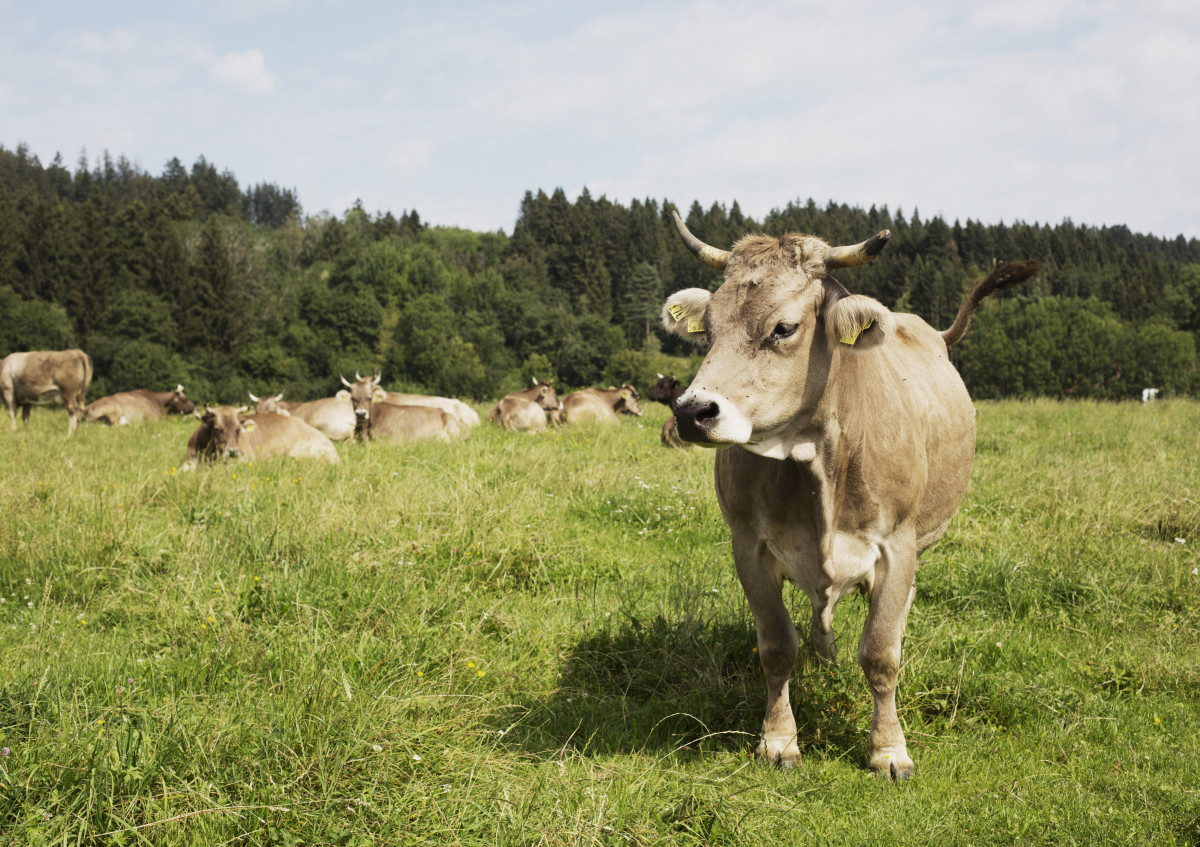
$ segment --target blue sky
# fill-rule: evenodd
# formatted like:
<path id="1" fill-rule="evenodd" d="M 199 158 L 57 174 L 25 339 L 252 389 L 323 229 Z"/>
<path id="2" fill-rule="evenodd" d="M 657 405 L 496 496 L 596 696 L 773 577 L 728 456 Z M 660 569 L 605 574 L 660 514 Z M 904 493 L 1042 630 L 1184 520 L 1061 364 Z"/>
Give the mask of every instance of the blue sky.
<path id="1" fill-rule="evenodd" d="M 10 149 L 23 142 L 46 163 L 58 152 L 72 167 L 84 148 L 92 159 L 106 149 L 157 175 L 172 156 L 189 166 L 201 155 L 247 185 L 266 181 L 297 189 L 306 212 L 342 213 L 359 198 L 370 211 L 417 209 L 428 223 L 511 231 L 524 190 L 563 188 L 572 199 L 584 188 L 623 203 L 642 198 L 739 204 L 756 218 L 795 199 L 887 206 L 955 219 L 1126 224 L 1136 231 L 1200 238 L 1200 157 L 1200 3 L 1147 0 L 1137 3 L 1031 0 L 903 4 L 858 2 L 554 2 L 366 3 L 335 0 L 223 0 L 177 3 L 0 2 L 0 143 Z"/>

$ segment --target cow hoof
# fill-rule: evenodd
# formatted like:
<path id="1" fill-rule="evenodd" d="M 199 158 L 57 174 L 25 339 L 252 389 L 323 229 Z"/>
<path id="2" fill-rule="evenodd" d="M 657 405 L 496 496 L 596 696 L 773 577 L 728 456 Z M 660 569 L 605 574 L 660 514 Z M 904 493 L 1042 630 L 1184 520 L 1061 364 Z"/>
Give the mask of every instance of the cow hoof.
<path id="1" fill-rule="evenodd" d="M 914 764 L 907 754 L 884 753 L 873 756 L 869 765 L 870 770 L 891 781 L 904 782 L 912 778 L 914 771 Z"/>
<path id="2" fill-rule="evenodd" d="M 784 738 L 769 739 L 765 738 L 761 740 L 756 752 L 757 758 L 779 766 L 784 769 L 792 769 L 798 762 L 801 755 L 794 736 L 789 736 Z"/>

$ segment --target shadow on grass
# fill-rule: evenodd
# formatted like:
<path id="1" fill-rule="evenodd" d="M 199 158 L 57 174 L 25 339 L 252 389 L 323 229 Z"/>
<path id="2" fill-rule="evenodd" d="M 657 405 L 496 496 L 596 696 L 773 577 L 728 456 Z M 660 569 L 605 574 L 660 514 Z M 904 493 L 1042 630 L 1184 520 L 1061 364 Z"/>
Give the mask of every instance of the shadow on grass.
<path id="1" fill-rule="evenodd" d="M 506 741 L 536 755 L 640 753 L 650 755 L 738 752 L 750 753 L 756 748 L 765 704 L 765 685 L 755 649 L 755 637 L 752 622 L 699 621 L 687 616 L 672 620 L 660 615 L 646 622 L 630 617 L 580 639 L 565 655 L 558 690 L 546 699 L 517 704 L 497 718 L 497 728 L 505 730 Z M 835 757 L 865 758 L 865 724 L 870 718 L 870 698 L 858 667 L 845 661 L 833 669 L 819 664 L 804 645 L 790 686 L 802 755 L 822 750 Z"/>

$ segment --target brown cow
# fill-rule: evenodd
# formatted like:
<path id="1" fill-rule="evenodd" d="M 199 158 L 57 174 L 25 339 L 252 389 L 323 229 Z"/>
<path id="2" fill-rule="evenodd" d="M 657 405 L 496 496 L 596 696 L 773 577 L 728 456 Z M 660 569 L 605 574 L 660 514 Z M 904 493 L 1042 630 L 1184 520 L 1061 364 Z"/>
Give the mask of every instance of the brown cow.
<path id="1" fill-rule="evenodd" d="M 360 410 L 366 408 L 369 416 L 369 402 L 376 402 L 373 398 L 379 397 L 378 402 L 386 402 L 395 405 L 406 405 L 427 406 L 440 409 L 455 417 L 460 423 L 464 430 L 480 425 L 479 415 L 463 401 L 453 398 L 386 391 L 380 387 L 381 374 L 377 370 L 373 378 L 365 378 L 356 373 L 356 381 L 352 384 L 343 375 L 339 378 L 351 393 L 356 414 L 363 414 Z"/>
<path id="2" fill-rule="evenodd" d="M 506 430 L 526 432 L 540 432 L 545 431 L 562 406 L 552 385 L 552 381 L 541 382 L 535 377 L 531 388 L 511 393 L 500 399 L 487 414 L 487 419 L 491 422 L 499 422 Z"/>
<path id="3" fill-rule="evenodd" d="M 640 404 L 640 396 L 633 386 L 627 383 L 618 388 L 601 389 L 589 388 L 574 392 L 563 398 L 562 416 L 565 422 L 574 424 L 591 421 L 610 423 L 617 423 L 617 414 L 627 414 L 639 416 L 643 414 Z"/>
<path id="4" fill-rule="evenodd" d="M 746 235 L 728 251 L 713 248 L 691 235 L 676 213 L 675 222 L 686 245 L 706 263 L 724 269 L 724 284 L 715 292 L 689 288 L 668 297 L 662 319 L 668 331 L 711 345 L 694 380 L 675 406 L 680 436 L 698 444 L 729 447 L 716 454 L 715 483 L 719 503 L 731 533 L 735 566 L 757 626 L 759 656 L 767 681 L 767 706 L 758 756 L 790 767 L 799 757 L 794 718 L 788 698 L 788 682 L 797 654 L 798 636 L 780 591 L 786 579 L 798 586 L 811 600 L 813 637 L 818 654 L 831 662 L 837 655 L 831 617 L 840 598 L 859 590 L 867 595 L 869 607 L 857 654 L 874 696 L 868 768 L 904 780 L 914 771 L 894 704 L 902 636 L 913 595 L 918 556 L 941 535 L 957 508 L 968 482 L 974 447 L 974 408 L 946 348 L 961 337 L 981 299 L 995 290 L 1017 284 L 1037 272 L 1037 262 L 1002 264 L 969 291 L 952 326 L 940 334 L 915 315 L 893 313 L 872 298 L 848 293 L 830 272 L 866 263 L 882 249 L 891 233 L 884 231 L 860 245 L 833 248 L 817 237 Z"/>
<path id="5" fill-rule="evenodd" d="M 248 391 L 250 399 L 256 404 L 256 414 L 274 414 L 289 415 L 303 421 L 322 432 L 335 441 L 354 438 L 357 421 L 348 391 L 338 391 L 334 397 L 305 402 L 283 400 L 283 392 L 275 396 L 259 397 Z"/>
<path id="6" fill-rule="evenodd" d="M 23 425 L 27 425 L 32 405 L 66 404 L 69 417 L 68 436 L 76 430 L 84 406 L 86 396 L 93 374 L 93 364 L 87 353 L 78 349 L 61 351 L 37 351 L 12 353 L 0 360 L 0 393 L 8 410 L 12 430 L 16 430 L 16 407 L 21 407 Z"/>
<path id="7" fill-rule="evenodd" d="M 251 415 L 245 418 L 239 417 L 248 407 L 209 406 L 203 414 L 195 413 L 202 423 L 189 438 L 187 456 L 181 470 L 193 470 L 200 461 L 214 461 L 220 458 L 230 458 L 242 461 L 252 461 L 282 456 L 320 460 L 337 464 L 340 460 L 333 444 L 327 436 L 297 418 L 275 414 Z"/>
<path id="8" fill-rule="evenodd" d="M 466 432 L 466 427 L 453 415 L 438 408 L 422 405 L 399 405 L 378 400 L 372 404 L 368 426 L 364 429 L 372 442 L 382 440 L 406 442 L 424 440 L 435 440 L 448 441 L 462 437 Z"/>
<path id="9" fill-rule="evenodd" d="M 648 394 L 649 400 L 662 403 L 674 412 L 675 403 L 687 388 L 675 379 L 674 375 L 668 376 L 658 373 L 658 381 Z M 691 444 L 681 439 L 678 434 L 675 417 L 673 413 L 664 423 L 661 431 L 660 438 L 663 446 L 678 448 L 691 448 Z"/>
<path id="10" fill-rule="evenodd" d="M 87 405 L 83 411 L 83 420 L 111 425 L 123 425 L 148 420 L 164 420 L 168 414 L 190 415 L 195 409 L 195 405 L 187 397 L 181 384 L 172 392 L 157 392 L 141 389 L 109 395 Z"/>

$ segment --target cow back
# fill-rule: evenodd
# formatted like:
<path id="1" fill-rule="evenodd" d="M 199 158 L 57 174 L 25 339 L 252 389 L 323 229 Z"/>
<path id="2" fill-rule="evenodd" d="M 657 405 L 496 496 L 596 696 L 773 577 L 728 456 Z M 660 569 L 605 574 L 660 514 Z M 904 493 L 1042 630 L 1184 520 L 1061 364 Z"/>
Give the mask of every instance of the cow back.
<path id="1" fill-rule="evenodd" d="M 433 440 L 447 441 L 461 436 L 465 430 L 455 417 L 438 408 L 421 405 L 417 406 L 399 405 L 384 402 L 373 404 L 370 418 L 369 439 L 374 440 L 406 441 Z"/>

